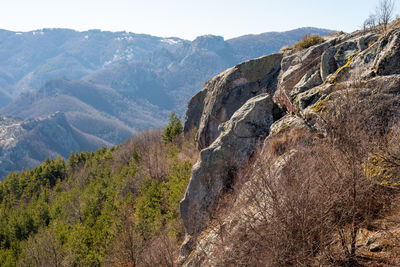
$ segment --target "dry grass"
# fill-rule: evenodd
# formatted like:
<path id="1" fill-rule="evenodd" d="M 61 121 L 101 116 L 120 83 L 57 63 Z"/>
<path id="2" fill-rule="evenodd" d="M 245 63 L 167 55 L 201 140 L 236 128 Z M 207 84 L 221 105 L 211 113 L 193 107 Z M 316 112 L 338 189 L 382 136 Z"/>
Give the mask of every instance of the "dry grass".
<path id="1" fill-rule="evenodd" d="M 284 52 L 293 50 L 295 48 L 292 46 L 286 45 L 282 47 L 279 51 L 280 52 Z"/>
<path id="2" fill-rule="evenodd" d="M 324 38 L 316 34 L 315 35 L 311 34 L 308 34 L 304 36 L 302 40 L 300 40 L 294 45 L 294 49 L 295 49 L 298 51 L 305 49 L 317 44 L 321 43 L 325 41 Z"/>
<path id="3" fill-rule="evenodd" d="M 276 156 L 280 156 L 285 153 L 288 152 L 288 149 L 293 148 L 298 144 L 300 140 L 304 138 L 305 135 L 306 137 L 306 132 L 307 130 L 303 128 L 293 128 L 291 129 L 286 129 L 278 135 L 271 137 L 268 141 L 268 153 L 269 153 Z"/>

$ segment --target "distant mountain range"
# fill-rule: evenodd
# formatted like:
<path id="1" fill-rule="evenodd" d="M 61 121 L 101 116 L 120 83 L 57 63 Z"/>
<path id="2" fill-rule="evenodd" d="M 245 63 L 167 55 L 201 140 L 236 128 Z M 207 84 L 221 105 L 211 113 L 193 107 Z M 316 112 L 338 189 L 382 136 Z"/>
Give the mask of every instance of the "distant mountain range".
<path id="1" fill-rule="evenodd" d="M 307 34 L 330 35 L 333 31 L 315 28 L 302 28 L 285 32 L 272 32 L 255 35 L 247 35 L 227 40 L 222 37 L 210 35 L 201 36 L 192 41 L 173 37 L 164 38 L 141 34 L 93 30 L 82 32 L 66 29 L 46 29 L 28 32 L 16 32 L 0 30 L 0 114 L 4 115 L 0 127 L 0 175 L 4 175 L 9 171 L 24 168 L 31 168 L 46 157 L 54 157 L 59 154 L 66 158 L 71 151 L 90 150 L 119 143 L 139 130 L 163 126 L 170 112 L 175 110 L 180 116 L 184 113 L 188 99 L 202 88 L 205 81 L 225 69 L 243 61 L 278 51 L 284 45 L 293 44 Z"/>

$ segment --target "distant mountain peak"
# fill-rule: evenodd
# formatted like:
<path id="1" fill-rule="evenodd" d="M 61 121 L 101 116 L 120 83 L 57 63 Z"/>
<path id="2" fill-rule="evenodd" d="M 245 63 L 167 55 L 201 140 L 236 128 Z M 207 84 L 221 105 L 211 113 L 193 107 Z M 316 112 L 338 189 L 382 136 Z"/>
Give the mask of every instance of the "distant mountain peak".
<path id="1" fill-rule="evenodd" d="M 193 46 L 197 48 L 204 49 L 212 51 L 216 51 L 222 49 L 226 46 L 226 44 L 223 37 L 209 34 L 207 35 L 199 36 L 192 42 L 192 46 Z"/>

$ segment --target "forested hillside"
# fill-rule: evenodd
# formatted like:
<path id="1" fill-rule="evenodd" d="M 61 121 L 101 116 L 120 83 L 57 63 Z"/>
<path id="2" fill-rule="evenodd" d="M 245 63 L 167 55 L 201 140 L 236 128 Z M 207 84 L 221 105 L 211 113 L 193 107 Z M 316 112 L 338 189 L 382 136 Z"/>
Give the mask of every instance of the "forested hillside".
<path id="1" fill-rule="evenodd" d="M 171 115 L 170 123 L 163 131 L 155 130 L 139 133 L 122 144 L 110 149 L 101 148 L 95 152 L 72 153 L 66 162 L 60 157 L 54 160 L 47 159 L 44 163 L 31 170 L 10 173 L 0 185 L 0 266 L 81 266 L 114 265 L 133 266 L 137 264 L 147 266 L 164 265 L 172 265 L 178 253 L 178 245 L 182 242 L 184 230 L 178 215 L 179 202 L 189 179 L 192 165 L 196 159 L 193 133 L 184 137 L 182 133 L 182 124 L 176 116 Z"/>

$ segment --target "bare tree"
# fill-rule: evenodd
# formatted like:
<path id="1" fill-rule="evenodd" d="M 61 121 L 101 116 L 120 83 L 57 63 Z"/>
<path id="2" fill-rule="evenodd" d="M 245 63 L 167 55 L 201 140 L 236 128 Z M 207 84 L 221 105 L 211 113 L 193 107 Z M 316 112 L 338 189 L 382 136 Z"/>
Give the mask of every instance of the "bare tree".
<path id="1" fill-rule="evenodd" d="M 374 28 L 376 25 L 376 19 L 377 21 L 376 15 L 372 14 L 370 14 L 368 18 L 364 21 L 363 26 L 363 28 L 364 32 L 365 30 Z"/>
<path id="2" fill-rule="evenodd" d="M 378 23 L 382 26 L 382 30 L 385 31 L 387 30 L 387 26 L 389 22 L 393 19 L 394 14 L 394 10 L 395 4 L 393 0 L 380 0 L 380 1 L 377 7 L 376 8 L 376 14 L 378 21 Z"/>
<path id="3" fill-rule="evenodd" d="M 54 227 L 45 230 L 41 230 L 35 235 L 30 237 L 27 241 L 23 246 L 21 255 L 19 259 L 18 266 L 55 266 L 53 267 L 70 266 L 65 260 L 66 253 L 63 251 L 61 242 L 57 239 Z"/>

